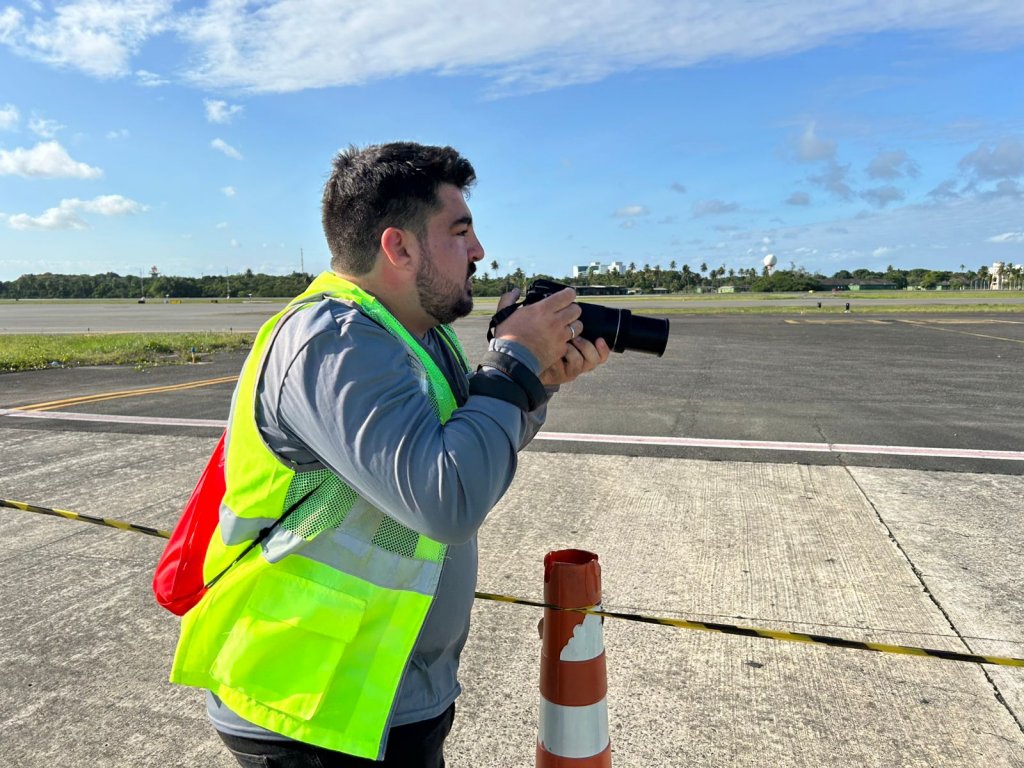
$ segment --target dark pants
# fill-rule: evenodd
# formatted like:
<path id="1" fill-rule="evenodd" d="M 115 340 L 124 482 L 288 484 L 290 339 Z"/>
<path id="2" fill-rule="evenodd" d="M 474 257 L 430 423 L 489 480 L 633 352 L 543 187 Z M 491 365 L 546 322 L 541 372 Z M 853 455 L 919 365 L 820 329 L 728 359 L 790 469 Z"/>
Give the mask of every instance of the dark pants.
<path id="1" fill-rule="evenodd" d="M 436 718 L 391 729 L 384 761 L 377 762 L 294 741 L 257 740 L 222 733 L 218 734 L 243 768 L 356 768 L 360 767 L 395 768 L 444 768 L 443 744 L 452 727 L 455 709 L 454 702 L 446 711 Z"/>

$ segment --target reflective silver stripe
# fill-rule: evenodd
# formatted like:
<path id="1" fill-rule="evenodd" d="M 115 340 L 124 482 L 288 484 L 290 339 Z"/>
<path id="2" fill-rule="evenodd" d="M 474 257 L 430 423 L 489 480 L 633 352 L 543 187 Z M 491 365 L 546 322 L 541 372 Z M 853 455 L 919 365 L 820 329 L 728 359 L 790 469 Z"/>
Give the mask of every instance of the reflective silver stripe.
<path id="1" fill-rule="evenodd" d="M 360 539 L 371 542 L 385 514 L 361 497 L 357 497 L 339 528 Z"/>
<path id="2" fill-rule="evenodd" d="M 339 527 L 359 539 L 371 541 L 384 514 L 361 498 L 357 498 L 352 507 Z M 283 526 L 287 523 L 278 526 L 262 545 L 264 556 L 271 563 L 278 562 L 288 555 L 297 553 L 309 545 L 310 541 Z"/>
<path id="3" fill-rule="evenodd" d="M 263 555 L 269 563 L 278 562 L 288 555 L 296 553 L 309 543 L 302 537 L 287 529 L 279 527 L 262 543 Z"/>
<path id="4" fill-rule="evenodd" d="M 248 518 L 237 516 L 228 506 L 221 504 L 219 516 L 222 539 L 225 545 L 230 546 L 253 540 L 258 536 L 261 530 L 273 524 L 277 518 L 258 517 Z"/>
<path id="5" fill-rule="evenodd" d="M 609 745 L 608 716 L 606 698 L 593 705 L 575 707 L 554 704 L 541 697 L 539 725 L 538 744 L 549 753 L 566 758 L 587 758 L 601 753 Z"/>
<path id="6" fill-rule="evenodd" d="M 342 528 L 325 532 L 315 540 L 307 544 L 298 555 L 321 563 L 330 567 L 356 576 L 382 588 L 416 592 L 428 596 L 434 595 L 441 570 L 441 563 L 409 558 L 383 550 L 368 542 L 355 537 Z"/>

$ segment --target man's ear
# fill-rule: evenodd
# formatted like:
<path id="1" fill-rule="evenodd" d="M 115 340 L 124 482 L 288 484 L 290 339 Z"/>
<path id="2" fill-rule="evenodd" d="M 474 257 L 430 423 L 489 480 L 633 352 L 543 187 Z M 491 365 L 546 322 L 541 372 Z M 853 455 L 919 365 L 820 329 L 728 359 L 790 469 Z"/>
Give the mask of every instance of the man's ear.
<path id="1" fill-rule="evenodd" d="M 414 237 L 408 231 L 395 227 L 387 227 L 382 234 L 380 242 L 385 260 L 394 268 L 402 271 L 415 269 L 414 259 L 411 250 L 415 249 Z"/>

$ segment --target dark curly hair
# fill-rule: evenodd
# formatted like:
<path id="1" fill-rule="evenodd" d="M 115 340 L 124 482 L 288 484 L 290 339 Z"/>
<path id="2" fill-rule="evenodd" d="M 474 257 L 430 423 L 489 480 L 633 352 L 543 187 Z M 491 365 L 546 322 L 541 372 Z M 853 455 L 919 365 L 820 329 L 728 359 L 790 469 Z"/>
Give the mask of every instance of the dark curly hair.
<path id="1" fill-rule="evenodd" d="M 390 226 L 412 230 L 419 236 L 425 235 L 427 218 L 441 207 L 437 194 L 440 184 L 452 184 L 466 193 L 475 181 L 475 172 L 471 164 L 451 147 L 427 146 L 405 141 L 357 148 L 353 145 L 335 155 L 331 176 L 325 184 L 322 201 L 322 221 L 327 243 L 332 255 L 331 266 L 336 272 L 358 276 L 369 272 L 375 264 L 383 231 Z"/>

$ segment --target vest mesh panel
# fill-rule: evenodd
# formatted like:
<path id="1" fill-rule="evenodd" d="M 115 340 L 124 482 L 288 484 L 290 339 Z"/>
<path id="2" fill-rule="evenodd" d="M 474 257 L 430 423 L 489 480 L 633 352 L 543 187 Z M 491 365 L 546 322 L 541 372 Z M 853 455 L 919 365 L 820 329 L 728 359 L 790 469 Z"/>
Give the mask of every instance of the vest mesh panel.
<path id="1" fill-rule="evenodd" d="M 310 542 L 323 532 L 341 525 L 354 503 L 359 497 L 350 487 L 327 469 L 297 474 L 293 477 L 286 496 L 286 507 L 290 505 L 314 488 L 315 492 L 297 509 L 282 522 L 281 527 Z M 372 539 L 373 544 L 387 551 L 406 557 L 441 562 L 444 558 L 444 547 L 436 551 L 420 546 L 420 534 L 385 515 Z"/>
<path id="2" fill-rule="evenodd" d="M 374 545 L 391 552 L 408 557 L 414 557 L 419 540 L 419 534 L 394 520 L 386 516 L 381 522 L 372 539 Z"/>
<path id="3" fill-rule="evenodd" d="M 282 527 L 308 541 L 315 539 L 323 531 L 336 527 L 341 524 L 358 497 L 354 491 L 327 469 L 295 474 L 287 492 L 285 503 L 288 508 L 313 488 L 318 488 L 305 502 L 282 522 Z"/>

